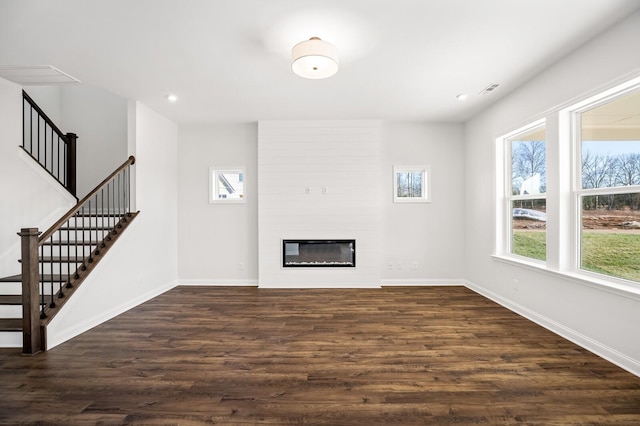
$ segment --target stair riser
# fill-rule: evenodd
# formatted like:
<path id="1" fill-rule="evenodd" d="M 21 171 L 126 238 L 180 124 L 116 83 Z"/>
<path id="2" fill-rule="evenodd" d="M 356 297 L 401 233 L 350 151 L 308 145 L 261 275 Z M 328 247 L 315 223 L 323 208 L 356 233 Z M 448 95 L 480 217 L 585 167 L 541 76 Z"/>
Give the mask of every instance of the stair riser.
<path id="1" fill-rule="evenodd" d="M 51 256 L 74 257 L 77 255 L 80 259 L 84 256 L 89 256 L 89 246 L 84 246 L 84 254 L 83 251 L 83 246 L 71 246 L 57 245 L 55 246 L 43 246 L 43 256 Z M 95 243 L 92 247 L 95 249 Z"/>
<path id="2" fill-rule="evenodd" d="M 23 341 L 22 332 L 4 332 L 0 331 L 0 348 L 21 348 Z"/>
<path id="3" fill-rule="evenodd" d="M 60 264 L 56 263 L 52 265 L 47 263 L 43 266 L 38 268 L 38 273 L 41 275 L 66 275 L 73 274 L 78 268 L 82 266 L 82 261 L 78 264 L 70 263 L 67 269 L 67 263 Z M 20 290 L 14 290 L 10 293 L 5 290 L 8 283 L 0 283 L 0 294 L 20 294 Z M 21 289 L 21 284 L 17 282 L 16 286 Z"/>
<path id="4" fill-rule="evenodd" d="M 0 293 L 4 294 L 5 295 L 21 295 L 22 293 L 22 284 L 19 282 L 2 282 L 4 283 L 0 283 Z"/>
<path id="5" fill-rule="evenodd" d="M 86 224 L 96 224 L 109 223 L 114 224 L 121 220 L 123 215 L 122 211 L 117 214 L 107 215 L 103 216 L 99 214 L 96 216 L 96 212 L 92 212 L 90 216 L 88 215 L 73 217 L 71 218 L 70 223 L 76 224 L 76 222 L 79 224 L 83 223 Z"/>
<path id="6" fill-rule="evenodd" d="M 22 318 L 22 306 L 18 305 L 0 305 L 0 318 L 6 318 L 4 319 L 15 318 Z"/>
<path id="7" fill-rule="evenodd" d="M 79 265 L 70 264 L 68 269 L 66 263 L 61 265 L 57 264 L 51 265 L 47 264 L 42 268 L 38 271 L 42 274 L 49 275 L 53 274 L 54 275 L 66 275 L 73 274 L 78 269 Z"/>
<path id="8" fill-rule="evenodd" d="M 88 241 L 91 236 L 92 241 L 100 241 L 108 234 L 109 230 L 62 230 L 59 234 L 54 237 L 54 241 L 69 241 L 67 240 L 75 241 L 79 241 L 84 240 Z"/>
<path id="9" fill-rule="evenodd" d="M 73 219 L 68 223 L 72 226 L 80 226 L 82 225 L 95 227 L 96 226 L 106 226 L 111 228 L 119 222 L 120 218 L 108 217 L 103 218 L 101 217 L 96 218 L 95 216 L 90 218 L 83 218 Z"/>
<path id="10" fill-rule="evenodd" d="M 5 295 L 22 295 L 22 283 L 18 282 L 2 282 L 0 285 L 0 294 Z M 54 288 L 58 288 L 59 284 L 58 282 L 54 282 Z M 44 284 L 49 288 L 50 284 L 48 282 Z"/>

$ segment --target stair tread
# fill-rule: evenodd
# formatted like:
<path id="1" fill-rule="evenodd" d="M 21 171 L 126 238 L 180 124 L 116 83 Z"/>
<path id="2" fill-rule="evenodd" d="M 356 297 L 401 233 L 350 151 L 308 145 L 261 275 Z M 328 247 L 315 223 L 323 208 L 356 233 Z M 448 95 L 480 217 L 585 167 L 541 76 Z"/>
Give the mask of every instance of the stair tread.
<path id="1" fill-rule="evenodd" d="M 43 244 L 43 245 L 50 246 L 80 246 L 84 245 L 88 246 L 91 245 L 95 245 L 96 241 L 92 241 L 90 245 L 89 240 L 83 241 L 69 240 L 71 241 L 48 241 L 44 243 Z"/>
<path id="2" fill-rule="evenodd" d="M 70 276 L 65 274 L 64 275 L 54 274 L 55 275 L 48 274 L 44 274 L 42 277 L 44 282 L 66 282 Z M 0 278 L 0 282 L 22 282 L 21 274 L 2 278 Z"/>
<path id="3" fill-rule="evenodd" d="M 96 217 L 96 214 L 77 214 L 72 217 L 79 218 L 121 218 L 125 216 L 127 214 L 98 214 Z"/>
<path id="4" fill-rule="evenodd" d="M 19 275 L 14 275 L 6 277 L 0 278 L 0 282 L 22 282 L 21 275 L 22 274 L 17 274 Z"/>
<path id="5" fill-rule="evenodd" d="M 46 256 L 40 258 L 41 261 L 50 262 L 72 263 L 80 263 L 84 262 L 82 257 L 75 258 L 77 257 L 57 256 L 52 257 L 50 256 Z"/>
<path id="6" fill-rule="evenodd" d="M 73 257 L 68 257 L 64 256 L 62 257 L 56 256 L 52 257 L 50 256 L 46 256 L 44 257 L 39 257 L 39 260 L 44 262 L 63 263 L 82 263 L 84 258 L 80 257 L 77 258 Z M 20 264 L 22 261 L 20 258 L 18 261 Z"/>
<path id="7" fill-rule="evenodd" d="M 20 295 L 0 295 L 0 305 L 22 305 L 22 296 Z"/>
<path id="8" fill-rule="evenodd" d="M 22 331 L 22 319 L 16 318 L 18 319 L 0 319 L 0 331 Z"/>

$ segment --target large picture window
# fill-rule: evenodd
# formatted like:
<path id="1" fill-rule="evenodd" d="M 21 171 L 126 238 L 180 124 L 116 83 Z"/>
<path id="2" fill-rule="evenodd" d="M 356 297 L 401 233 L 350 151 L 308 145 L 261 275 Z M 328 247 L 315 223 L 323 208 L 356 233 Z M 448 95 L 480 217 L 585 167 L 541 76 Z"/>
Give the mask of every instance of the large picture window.
<path id="1" fill-rule="evenodd" d="M 574 112 L 576 135 L 575 142 L 577 175 L 575 181 L 575 195 L 576 209 L 579 213 L 578 269 L 633 281 L 640 282 L 640 88 L 635 87 L 593 102 Z"/>
<path id="2" fill-rule="evenodd" d="M 546 138 L 544 122 L 536 122 L 513 133 L 501 139 L 504 145 L 506 172 L 504 193 L 505 205 L 507 212 L 504 225 L 507 229 L 506 235 L 507 239 L 506 245 L 509 253 L 541 261 L 546 261 Z"/>
<path id="3" fill-rule="evenodd" d="M 509 263 L 517 263 L 586 281 L 590 284 L 609 286 L 617 291 L 632 290 L 635 295 L 640 285 L 640 75 L 633 79 L 575 103 L 549 113 L 542 118 L 496 139 L 495 152 L 496 169 L 495 182 L 496 199 L 494 256 Z"/>

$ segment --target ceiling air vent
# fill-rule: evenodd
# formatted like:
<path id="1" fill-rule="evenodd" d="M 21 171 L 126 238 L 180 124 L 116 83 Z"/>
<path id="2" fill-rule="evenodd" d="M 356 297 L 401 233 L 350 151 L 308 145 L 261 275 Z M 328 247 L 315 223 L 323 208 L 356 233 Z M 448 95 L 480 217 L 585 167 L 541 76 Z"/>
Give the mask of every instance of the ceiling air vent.
<path id="1" fill-rule="evenodd" d="M 27 66 L 4 66 L 0 65 L 0 77 L 25 86 L 38 85 L 71 84 L 80 82 L 79 80 L 51 65 Z"/>
<path id="2" fill-rule="evenodd" d="M 492 83 L 482 90 L 479 94 L 489 94 L 499 87 L 499 84 L 497 83 Z"/>

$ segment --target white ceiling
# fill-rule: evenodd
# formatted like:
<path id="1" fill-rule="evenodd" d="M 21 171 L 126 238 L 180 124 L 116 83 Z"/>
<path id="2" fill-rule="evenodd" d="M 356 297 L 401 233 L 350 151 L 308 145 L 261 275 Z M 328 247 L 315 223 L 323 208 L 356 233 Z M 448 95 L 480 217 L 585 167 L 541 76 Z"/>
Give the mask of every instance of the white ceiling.
<path id="1" fill-rule="evenodd" d="M 534 75 L 640 7 L 639 0 L 180 0 L 0 0 L 0 65 L 51 65 L 88 84 L 100 86 L 126 98 L 136 99 L 178 123 L 237 122 L 276 119 L 375 119 L 461 122 L 514 89 Z M 316 35 L 336 45 L 340 51 L 340 71 L 328 80 L 305 80 L 291 73 L 290 50 L 295 43 Z M 478 94 L 491 83 L 501 84 L 492 94 Z M 170 105 L 164 97 L 170 93 L 178 94 L 179 102 Z M 470 95 L 466 102 L 456 101 L 456 94 L 465 92 Z"/>

